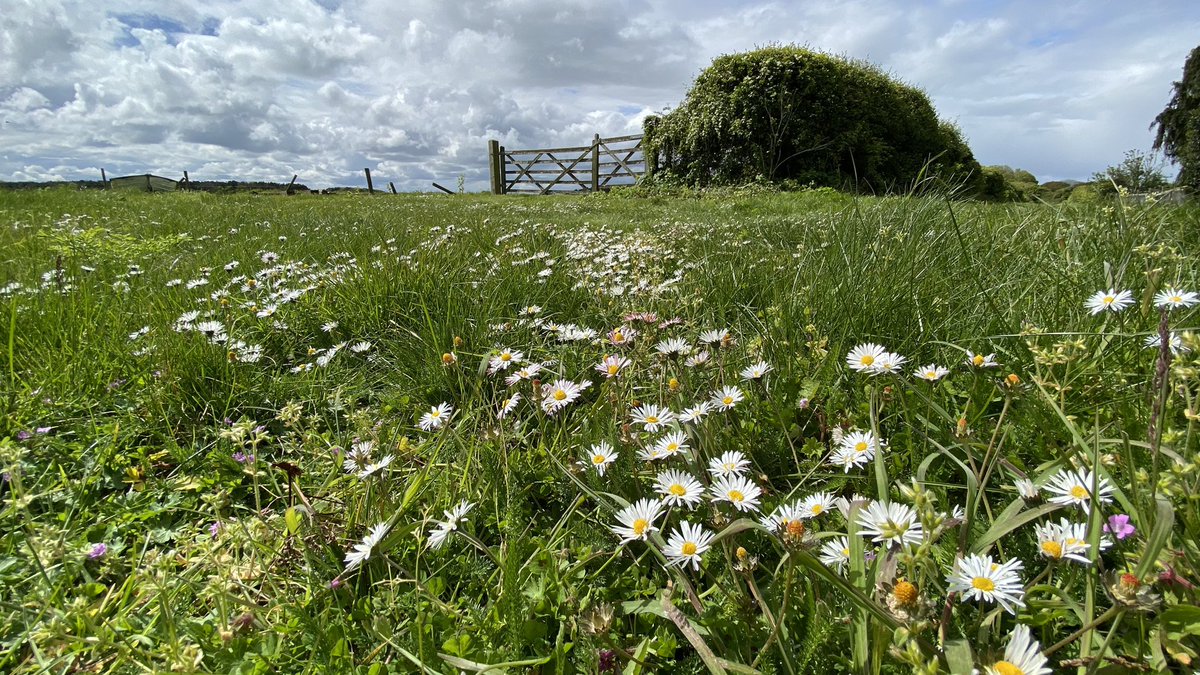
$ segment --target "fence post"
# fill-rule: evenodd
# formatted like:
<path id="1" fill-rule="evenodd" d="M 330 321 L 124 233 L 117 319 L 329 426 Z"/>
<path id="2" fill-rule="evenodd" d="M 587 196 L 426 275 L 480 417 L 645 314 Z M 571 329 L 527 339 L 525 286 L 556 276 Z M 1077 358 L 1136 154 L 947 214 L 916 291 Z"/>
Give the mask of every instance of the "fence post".
<path id="1" fill-rule="evenodd" d="M 500 144 L 498 162 L 500 190 L 500 194 L 506 194 L 507 190 L 506 165 L 507 159 L 505 147 Z"/>
<path id="2" fill-rule="evenodd" d="M 106 175 L 105 169 L 101 167 L 102 181 L 102 189 L 108 189 L 109 185 Z"/>
<path id="3" fill-rule="evenodd" d="M 599 155 L 600 137 L 598 133 L 594 135 L 592 147 L 591 170 L 591 191 L 595 192 L 599 191 L 599 175 L 600 171 L 599 166 Z"/>
<path id="4" fill-rule="evenodd" d="M 145 176 L 146 192 L 152 192 L 151 174 L 147 173 Z"/>
<path id="5" fill-rule="evenodd" d="M 499 140 L 488 140 L 489 164 L 489 169 L 492 194 L 501 194 L 501 183 L 502 177 L 499 171 Z"/>
<path id="6" fill-rule="evenodd" d="M 373 195 L 373 184 L 369 168 L 364 168 L 364 172 L 365 174 L 369 193 Z"/>

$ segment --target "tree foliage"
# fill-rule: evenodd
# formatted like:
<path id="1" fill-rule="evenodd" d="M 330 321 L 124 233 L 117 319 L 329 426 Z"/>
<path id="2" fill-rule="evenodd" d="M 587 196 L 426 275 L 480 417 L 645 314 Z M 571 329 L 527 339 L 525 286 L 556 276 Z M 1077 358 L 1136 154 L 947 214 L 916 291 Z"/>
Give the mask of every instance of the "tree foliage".
<path id="1" fill-rule="evenodd" d="M 1150 128 L 1157 128 L 1153 149 L 1163 151 L 1164 155 L 1178 163 L 1181 167 L 1176 183 L 1200 191 L 1200 45 L 1192 50 L 1185 62 L 1182 79 L 1173 84 L 1173 94 L 1165 109 L 1155 119 Z"/>
<path id="2" fill-rule="evenodd" d="M 666 115 L 649 117 L 644 124 L 649 155 L 662 160 L 656 172 L 695 185 L 739 183 L 757 180 L 855 188 L 876 192 L 906 190 L 921 180 L 934 177 L 960 185 L 970 181 L 972 191 L 979 188 L 980 167 L 955 125 L 939 120 L 925 92 L 896 81 L 871 64 L 826 55 L 795 46 L 774 46 L 718 58 L 699 75 L 680 106 Z"/>
<path id="3" fill-rule="evenodd" d="M 1134 150 L 1128 150 L 1119 164 L 1108 167 L 1105 171 L 1094 174 L 1092 180 L 1101 194 L 1111 194 L 1118 188 L 1124 188 L 1131 192 L 1138 193 L 1151 192 L 1166 189 L 1170 185 L 1162 170 L 1162 161 L 1152 154 Z"/>

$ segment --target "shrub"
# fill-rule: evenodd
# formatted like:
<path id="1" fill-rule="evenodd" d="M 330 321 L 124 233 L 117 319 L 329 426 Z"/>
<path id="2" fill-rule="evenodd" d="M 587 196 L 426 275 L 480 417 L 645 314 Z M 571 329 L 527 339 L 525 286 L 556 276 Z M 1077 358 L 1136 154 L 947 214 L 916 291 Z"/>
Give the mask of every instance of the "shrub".
<path id="1" fill-rule="evenodd" d="M 647 117 L 644 127 L 648 154 L 658 165 L 652 170 L 681 177 L 686 183 L 701 185 L 762 180 L 887 192 L 905 190 L 931 181 L 979 191 L 981 184 L 980 167 L 956 126 L 939 120 L 925 92 L 896 81 L 871 64 L 843 59 L 794 46 L 773 46 L 750 52 L 720 57 L 698 77 L 680 107 L 664 115 Z"/>

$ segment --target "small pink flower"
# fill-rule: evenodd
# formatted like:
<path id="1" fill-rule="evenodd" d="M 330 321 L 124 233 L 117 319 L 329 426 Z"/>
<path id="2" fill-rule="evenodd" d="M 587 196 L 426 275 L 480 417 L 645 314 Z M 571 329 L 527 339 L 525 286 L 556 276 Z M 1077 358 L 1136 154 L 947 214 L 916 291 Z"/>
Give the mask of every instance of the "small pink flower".
<path id="1" fill-rule="evenodd" d="M 1129 523 L 1130 519 L 1128 515 L 1124 514 L 1118 514 L 1109 517 L 1103 528 L 1103 532 L 1114 534 L 1118 540 L 1123 540 L 1136 532 L 1136 528 Z"/>

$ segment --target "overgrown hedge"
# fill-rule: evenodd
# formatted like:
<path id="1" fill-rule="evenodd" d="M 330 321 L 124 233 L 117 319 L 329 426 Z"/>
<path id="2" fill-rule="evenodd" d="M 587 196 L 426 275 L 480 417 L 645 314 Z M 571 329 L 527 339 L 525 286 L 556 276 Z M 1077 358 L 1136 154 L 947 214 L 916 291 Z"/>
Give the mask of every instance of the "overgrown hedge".
<path id="1" fill-rule="evenodd" d="M 980 188 L 980 167 L 955 125 L 939 120 L 925 92 L 896 81 L 871 64 L 843 59 L 794 46 L 774 46 L 750 52 L 719 57 L 697 79 L 681 105 L 665 115 L 646 118 L 644 128 L 648 153 L 657 163 L 652 172 L 658 179 L 704 185 L 762 181 L 838 187 L 878 193 L 907 190 L 925 178 L 965 186 L 974 193 Z"/>

